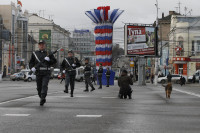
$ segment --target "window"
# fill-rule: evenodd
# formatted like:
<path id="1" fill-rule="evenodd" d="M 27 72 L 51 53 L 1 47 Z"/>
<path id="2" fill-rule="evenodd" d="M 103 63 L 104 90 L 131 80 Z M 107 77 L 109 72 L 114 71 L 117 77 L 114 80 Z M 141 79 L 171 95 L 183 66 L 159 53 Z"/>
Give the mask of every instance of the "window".
<path id="1" fill-rule="evenodd" d="M 200 40 L 198 40 L 197 43 L 197 50 L 195 51 L 200 52 Z"/>
<path id="2" fill-rule="evenodd" d="M 192 46 L 191 55 L 194 56 L 195 54 L 195 41 L 192 41 Z"/>

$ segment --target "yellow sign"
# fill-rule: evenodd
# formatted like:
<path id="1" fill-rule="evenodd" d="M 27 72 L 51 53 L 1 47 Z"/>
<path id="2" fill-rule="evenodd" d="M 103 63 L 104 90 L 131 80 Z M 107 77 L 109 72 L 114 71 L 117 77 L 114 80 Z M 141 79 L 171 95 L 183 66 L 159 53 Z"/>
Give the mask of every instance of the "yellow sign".
<path id="1" fill-rule="evenodd" d="M 134 62 L 132 60 L 130 63 L 130 67 L 134 67 Z"/>

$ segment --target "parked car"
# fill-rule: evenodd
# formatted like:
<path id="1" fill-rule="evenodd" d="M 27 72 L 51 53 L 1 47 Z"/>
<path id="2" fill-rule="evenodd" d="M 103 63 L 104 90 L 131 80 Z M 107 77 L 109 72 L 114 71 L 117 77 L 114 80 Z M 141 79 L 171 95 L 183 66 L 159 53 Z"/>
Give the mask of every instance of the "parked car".
<path id="1" fill-rule="evenodd" d="M 53 70 L 53 76 L 54 78 L 58 78 L 58 74 L 60 73 L 60 69 L 56 68 Z"/>
<path id="2" fill-rule="evenodd" d="M 76 75 L 75 79 L 80 82 L 82 82 L 84 79 L 84 67 L 82 66 L 78 68 L 76 68 Z"/>
<path id="3" fill-rule="evenodd" d="M 198 70 L 192 75 L 195 75 L 195 82 L 199 82 L 199 76 L 200 70 Z M 193 76 L 189 76 L 188 78 L 188 82 L 192 82 L 193 80 Z"/>
<path id="4" fill-rule="evenodd" d="M 36 80 L 36 76 L 33 72 L 30 76 L 29 73 L 30 72 L 26 72 L 24 75 L 24 81 L 32 82 L 30 81 L 35 80 Z"/>
<path id="5" fill-rule="evenodd" d="M 172 77 L 171 81 L 176 83 L 179 84 L 180 83 L 180 79 L 181 75 L 177 74 L 173 74 L 171 75 Z M 163 77 L 158 78 L 158 83 L 163 83 L 161 84 L 167 83 L 167 76 Z"/>
<path id="6" fill-rule="evenodd" d="M 17 80 L 18 81 L 23 79 L 24 75 L 22 72 L 18 72 L 20 73 L 14 73 L 14 74 L 10 76 L 10 79 L 14 81 Z"/>

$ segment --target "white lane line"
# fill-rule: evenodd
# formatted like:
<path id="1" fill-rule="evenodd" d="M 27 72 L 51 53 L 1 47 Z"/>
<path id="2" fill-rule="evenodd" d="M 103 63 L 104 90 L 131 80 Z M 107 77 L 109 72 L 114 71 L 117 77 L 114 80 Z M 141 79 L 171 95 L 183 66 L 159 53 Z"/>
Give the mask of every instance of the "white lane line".
<path id="1" fill-rule="evenodd" d="M 12 116 L 21 117 L 30 116 L 30 114 L 5 114 L 2 116 Z"/>
<path id="2" fill-rule="evenodd" d="M 32 96 L 25 97 L 23 98 L 19 98 L 11 100 L 6 101 L 4 102 L 0 102 L 0 105 L 12 102 L 20 101 L 26 99 L 37 97 L 38 97 L 38 95 L 34 95 Z M 55 94 L 61 92 L 61 91 L 58 92 L 48 93 L 48 95 Z"/>
<path id="3" fill-rule="evenodd" d="M 101 115 L 76 115 L 76 117 L 81 118 L 85 118 L 83 117 L 88 118 L 99 118 L 103 116 Z"/>
<path id="4" fill-rule="evenodd" d="M 102 99 L 116 99 L 118 97 L 102 97 Z"/>
<path id="5" fill-rule="evenodd" d="M 198 97 L 200 98 L 200 95 L 199 94 L 195 94 L 195 93 L 181 90 L 177 89 L 172 89 L 178 92 L 179 92 L 187 94 Z"/>
<path id="6" fill-rule="evenodd" d="M 0 103 L 0 105 L 12 102 L 19 101 L 26 99 L 32 98 L 38 96 L 36 95 L 32 96 L 30 96 L 28 97 L 15 99 L 3 102 Z"/>

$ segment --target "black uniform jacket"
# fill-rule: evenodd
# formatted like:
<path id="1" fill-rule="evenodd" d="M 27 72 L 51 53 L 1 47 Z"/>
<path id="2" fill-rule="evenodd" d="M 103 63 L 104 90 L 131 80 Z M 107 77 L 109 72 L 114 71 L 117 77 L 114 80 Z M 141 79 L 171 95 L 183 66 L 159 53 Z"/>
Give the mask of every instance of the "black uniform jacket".
<path id="1" fill-rule="evenodd" d="M 63 63 L 62 61 L 60 68 L 62 73 L 63 70 L 66 70 L 66 73 L 69 73 L 71 75 L 76 75 L 76 70 L 75 69 L 81 66 L 80 62 L 79 61 L 76 57 L 67 57 L 67 58 L 63 60 Z M 73 64 L 77 65 L 75 67 L 71 65 Z"/>
<path id="2" fill-rule="evenodd" d="M 103 73 L 103 68 L 101 67 L 99 67 L 98 72 L 98 76 L 101 77 Z"/>
<path id="3" fill-rule="evenodd" d="M 50 74 L 50 67 L 56 63 L 57 61 L 53 55 L 51 53 L 49 57 L 50 59 L 50 61 L 47 61 L 43 59 L 48 55 L 47 51 L 43 51 L 37 50 L 39 51 L 35 51 L 35 52 L 36 56 L 33 54 L 33 52 L 29 63 L 29 67 L 30 69 L 34 67 L 36 68 L 36 75 L 43 75 Z M 40 63 L 37 59 L 38 58 L 40 60 Z M 37 56 L 37 57 L 36 59 L 36 57 Z"/>
<path id="4" fill-rule="evenodd" d="M 84 74 L 87 78 L 88 75 L 88 78 L 91 74 L 91 65 L 89 64 L 85 64 L 84 73 Z"/>

